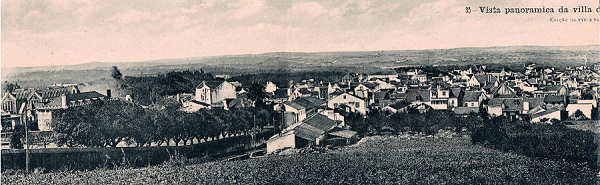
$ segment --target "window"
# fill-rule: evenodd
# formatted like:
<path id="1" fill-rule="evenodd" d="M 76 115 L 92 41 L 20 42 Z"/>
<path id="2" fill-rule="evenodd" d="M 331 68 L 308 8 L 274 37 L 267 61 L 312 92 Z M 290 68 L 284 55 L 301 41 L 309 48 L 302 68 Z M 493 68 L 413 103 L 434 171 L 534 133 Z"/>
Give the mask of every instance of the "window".
<path id="1" fill-rule="evenodd" d="M 442 96 L 446 96 L 446 91 L 442 91 Z"/>

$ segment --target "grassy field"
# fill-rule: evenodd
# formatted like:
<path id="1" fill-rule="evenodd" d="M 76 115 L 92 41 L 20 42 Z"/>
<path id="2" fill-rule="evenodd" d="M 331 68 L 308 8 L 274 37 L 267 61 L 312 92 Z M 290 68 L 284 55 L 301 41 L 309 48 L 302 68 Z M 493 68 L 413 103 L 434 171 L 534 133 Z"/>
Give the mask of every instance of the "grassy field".
<path id="1" fill-rule="evenodd" d="M 597 183 L 595 172 L 583 165 L 545 160 L 535 160 L 519 155 L 502 152 L 471 144 L 468 138 L 435 139 L 431 138 L 409 139 L 397 137 L 377 137 L 365 138 L 358 144 L 343 149 L 318 153 L 308 153 L 280 156 L 273 156 L 239 161 L 215 162 L 179 166 L 167 163 L 159 166 L 135 169 L 98 170 L 83 172 L 61 172 L 31 175 L 26 177 L 22 175 L 2 175 L 2 184 L 90 184 L 237 184 L 405 184 L 593 184 Z"/>

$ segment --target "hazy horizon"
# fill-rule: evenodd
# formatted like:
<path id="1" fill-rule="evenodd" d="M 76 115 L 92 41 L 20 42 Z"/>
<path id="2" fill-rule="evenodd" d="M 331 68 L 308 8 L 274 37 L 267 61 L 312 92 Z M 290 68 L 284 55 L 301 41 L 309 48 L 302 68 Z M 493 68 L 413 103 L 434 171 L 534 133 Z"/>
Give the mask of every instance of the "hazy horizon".
<path id="1" fill-rule="evenodd" d="M 34 65 L 22 66 L 21 65 L 5 66 L 8 68 L 16 68 L 39 67 L 66 66 L 77 65 L 82 65 L 96 63 L 139 63 L 160 61 L 167 60 L 178 60 L 199 58 L 210 57 L 222 57 L 233 56 L 256 55 L 260 55 L 274 53 L 330 53 L 328 52 L 334 53 L 357 52 L 366 52 L 389 51 L 415 51 L 438 50 L 450 50 L 455 49 L 478 48 L 482 49 L 491 48 L 518 47 L 600 47 L 600 44 L 593 44 L 589 45 L 516 45 L 506 46 L 502 45 L 496 46 L 469 47 L 438 48 L 413 49 L 395 50 L 361 50 L 363 51 L 356 50 L 352 51 L 348 50 L 316 51 L 276 51 L 268 52 L 250 53 L 228 54 L 218 55 L 196 56 L 183 57 L 171 58 L 160 58 L 144 60 L 126 61 L 90 61 L 73 64 L 42 65 L 32 66 Z"/>
<path id="2" fill-rule="evenodd" d="M 586 16 L 597 17 L 599 14 L 572 14 L 486 15 L 478 13 L 465 14 L 465 6 L 472 6 L 473 11 L 479 11 L 477 6 L 520 7 L 549 7 L 585 5 L 594 6 L 598 4 L 588 2 L 535 0 L 531 1 L 500 2 L 456 0 L 396 1 L 375 0 L 369 1 L 354 0 L 350 1 L 272 0 L 240 0 L 230 1 L 214 0 L 192 1 L 185 0 L 167 1 L 129 1 L 125 3 L 118 1 L 85 0 L 81 1 L 2 1 L 2 67 L 22 67 L 72 65 L 94 62 L 138 62 L 158 60 L 231 55 L 258 54 L 276 52 L 328 52 L 443 49 L 474 47 L 530 46 L 579 46 L 600 44 L 599 25 L 594 23 L 550 23 L 549 18 Z"/>

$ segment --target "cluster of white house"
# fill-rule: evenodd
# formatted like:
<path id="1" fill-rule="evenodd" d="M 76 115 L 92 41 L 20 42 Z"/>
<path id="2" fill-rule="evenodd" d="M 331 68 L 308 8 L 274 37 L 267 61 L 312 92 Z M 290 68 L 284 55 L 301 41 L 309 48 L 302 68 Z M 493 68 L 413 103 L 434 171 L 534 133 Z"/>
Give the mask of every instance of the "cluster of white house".
<path id="1" fill-rule="evenodd" d="M 599 80 L 600 76 L 596 71 L 585 67 L 563 71 L 557 71 L 551 68 L 541 68 L 529 65 L 524 73 L 501 70 L 496 72 L 489 72 L 485 66 L 451 71 L 447 73 L 428 73 L 418 68 L 411 68 L 390 72 L 366 75 L 357 73 L 347 74 L 341 80 L 334 82 L 323 82 L 310 79 L 282 84 L 268 82 L 264 85 L 267 96 L 265 100 L 273 109 L 282 113 L 284 130 L 267 141 L 267 149 L 269 153 L 285 148 L 309 145 L 320 145 L 328 139 L 334 139 L 350 141 L 356 138 L 356 133 L 348 129 L 340 112 L 354 112 L 366 116 L 373 108 L 394 113 L 405 110 L 409 106 L 425 109 L 453 111 L 460 116 L 483 111 L 492 116 L 503 116 L 519 119 L 528 118 L 534 123 L 573 119 L 596 119 Z M 5 93 L 2 100 L 2 126 L 7 127 L 19 121 L 28 108 L 33 109 L 32 119 L 36 120 L 41 130 L 49 130 L 48 123 L 51 119 L 53 110 L 82 105 L 95 101 L 110 98 L 110 91 L 103 95 L 94 91 L 81 93 L 76 86 L 70 85 L 39 90 L 25 89 Z M 175 98 L 182 103 L 181 111 L 193 112 L 203 109 L 219 108 L 228 109 L 239 107 L 255 106 L 247 97 L 247 92 L 239 82 L 232 82 L 222 79 L 201 82 L 195 89 L 193 94 L 178 94 Z"/>
<path id="2" fill-rule="evenodd" d="M 569 120 L 596 119 L 598 92 L 598 80 L 600 76 L 596 71 L 585 68 L 569 70 L 562 72 L 556 71 L 551 68 L 541 69 L 528 65 L 525 73 L 505 71 L 491 72 L 485 70 L 485 65 L 477 69 L 455 70 L 448 74 L 435 76 L 418 69 L 403 70 L 398 73 L 369 75 L 359 74 L 347 74 L 340 82 L 317 83 L 310 79 L 297 83 L 290 82 L 285 88 L 278 88 L 275 84 L 268 82 L 266 91 L 271 93 L 275 109 L 285 112 L 285 125 L 287 129 L 271 138 L 267 144 L 267 152 L 273 152 L 282 148 L 302 146 L 307 143 L 320 144 L 328 137 L 340 137 L 339 132 L 352 133 L 343 136 L 347 139 L 355 137 L 354 132 L 348 132 L 342 116 L 338 114 L 339 110 L 359 113 L 365 116 L 370 110 L 377 109 L 392 112 L 404 111 L 408 107 L 427 109 L 452 111 L 459 115 L 466 115 L 483 111 L 491 116 L 504 116 L 514 119 L 526 119 L 533 123 L 550 122 L 554 120 Z M 312 116 L 328 118 L 326 126 L 316 127 Z"/>
<path id="3" fill-rule="evenodd" d="M 50 131 L 51 129 L 49 125 L 52 119 L 52 113 L 57 110 L 89 104 L 93 102 L 107 99 L 111 97 L 111 93 L 108 89 L 105 95 L 95 91 L 81 92 L 76 84 L 66 84 L 64 85 L 53 85 L 43 89 L 17 89 L 11 92 L 5 92 L 2 98 L 2 106 L 0 111 L 2 116 L 2 123 L 0 127 L 0 130 L 5 131 L 10 131 L 16 124 L 20 124 L 26 119 L 29 124 L 37 124 L 39 131 Z"/>

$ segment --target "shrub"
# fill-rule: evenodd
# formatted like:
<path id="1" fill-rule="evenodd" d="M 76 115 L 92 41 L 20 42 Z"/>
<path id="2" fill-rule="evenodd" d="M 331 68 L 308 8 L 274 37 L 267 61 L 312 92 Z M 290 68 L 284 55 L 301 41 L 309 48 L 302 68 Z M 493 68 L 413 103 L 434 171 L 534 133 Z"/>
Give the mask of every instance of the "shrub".
<path id="1" fill-rule="evenodd" d="M 17 124 L 13 130 L 10 141 L 10 148 L 17 149 L 23 149 L 23 147 L 24 147 L 22 142 L 21 139 L 24 138 L 25 132 L 25 128 L 23 125 L 19 124 Z"/>

